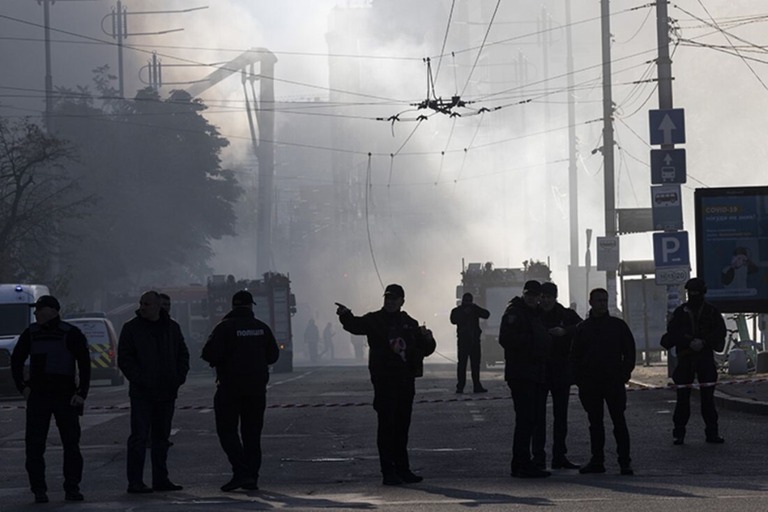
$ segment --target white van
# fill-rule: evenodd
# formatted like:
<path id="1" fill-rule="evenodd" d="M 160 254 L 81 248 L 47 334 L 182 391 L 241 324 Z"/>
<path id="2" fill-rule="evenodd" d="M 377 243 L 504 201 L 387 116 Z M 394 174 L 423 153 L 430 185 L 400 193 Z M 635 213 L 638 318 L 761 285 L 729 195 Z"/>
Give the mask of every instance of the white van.
<path id="1" fill-rule="evenodd" d="M 12 378 L 10 366 L 11 355 L 19 336 L 29 325 L 35 321 L 33 310 L 30 306 L 41 296 L 50 294 L 48 286 L 33 284 L 0 284 L 0 389 L 4 392 L 11 390 L 15 392 L 15 385 Z"/>

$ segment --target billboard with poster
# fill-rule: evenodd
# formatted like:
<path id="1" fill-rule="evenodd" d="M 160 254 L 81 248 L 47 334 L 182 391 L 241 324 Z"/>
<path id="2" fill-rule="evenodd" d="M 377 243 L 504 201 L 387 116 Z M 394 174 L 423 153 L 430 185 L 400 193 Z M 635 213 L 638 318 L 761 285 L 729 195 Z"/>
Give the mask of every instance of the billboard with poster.
<path id="1" fill-rule="evenodd" d="M 768 312 L 768 187 L 697 188 L 694 195 L 695 203 L 697 268 L 699 277 L 704 277 L 708 288 L 707 299 L 725 312 Z"/>

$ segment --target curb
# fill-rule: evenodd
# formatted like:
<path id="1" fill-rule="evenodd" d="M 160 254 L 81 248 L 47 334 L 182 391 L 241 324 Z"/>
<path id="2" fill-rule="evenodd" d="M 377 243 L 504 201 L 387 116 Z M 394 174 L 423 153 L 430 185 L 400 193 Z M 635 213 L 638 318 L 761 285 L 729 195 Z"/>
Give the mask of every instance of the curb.
<path id="1" fill-rule="evenodd" d="M 768 416 L 768 403 L 763 401 L 738 397 L 716 390 L 714 396 L 715 404 L 719 409 L 752 414 L 757 415 Z M 662 389 L 657 386 L 632 379 L 630 382 L 644 389 Z M 692 390 L 692 396 L 698 400 L 699 389 L 695 387 Z M 666 388 L 671 391 L 675 389 L 670 386 Z"/>

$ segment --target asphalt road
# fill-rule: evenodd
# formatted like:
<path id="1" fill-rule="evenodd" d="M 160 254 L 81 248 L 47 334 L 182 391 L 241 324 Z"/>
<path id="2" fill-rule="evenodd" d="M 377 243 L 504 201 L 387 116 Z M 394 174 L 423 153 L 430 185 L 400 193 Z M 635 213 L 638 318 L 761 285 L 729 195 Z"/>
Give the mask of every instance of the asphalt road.
<path id="1" fill-rule="evenodd" d="M 263 441 L 264 459 L 259 492 L 220 493 L 219 486 L 230 478 L 229 468 L 216 437 L 212 410 L 213 378 L 208 372 L 193 374 L 178 399 L 169 462 L 172 480 L 184 486 L 184 491 L 137 496 L 125 494 L 125 443 L 128 433 L 127 387 L 94 386 L 86 406 L 81 444 L 86 466 L 82 488 L 87 502 L 67 505 L 63 500 L 60 451 L 56 429 L 52 427 L 47 455 L 50 504 L 34 506 L 24 470 L 24 408 L 20 400 L 0 400 L 0 511 L 25 510 L 122 510 L 143 511 L 274 510 L 384 510 L 388 511 L 527 510 L 542 506 L 571 511 L 691 511 L 768 510 L 768 468 L 765 462 L 765 417 L 721 410 L 721 431 L 728 442 L 719 446 L 705 444 L 701 417 L 693 416 L 686 445 L 679 447 L 671 444 L 671 413 L 674 395 L 666 390 L 630 392 L 627 416 L 632 438 L 634 477 L 619 476 L 609 426 L 606 475 L 581 475 L 575 471 L 559 470 L 546 480 L 521 480 L 508 477 L 514 412 L 500 371 L 485 372 L 484 383 L 491 391 L 485 395 L 454 395 L 454 367 L 446 364 L 427 366 L 425 377 L 418 382 L 410 445 L 412 469 L 425 477 L 424 483 L 400 487 L 383 487 L 380 480 L 375 443 L 375 414 L 371 406 L 372 392 L 365 367 L 330 367 L 298 368 L 293 373 L 272 375 Z M 571 402 L 569 456 L 576 463 L 587 461 L 589 453 L 586 418 L 574 393 Z"/>

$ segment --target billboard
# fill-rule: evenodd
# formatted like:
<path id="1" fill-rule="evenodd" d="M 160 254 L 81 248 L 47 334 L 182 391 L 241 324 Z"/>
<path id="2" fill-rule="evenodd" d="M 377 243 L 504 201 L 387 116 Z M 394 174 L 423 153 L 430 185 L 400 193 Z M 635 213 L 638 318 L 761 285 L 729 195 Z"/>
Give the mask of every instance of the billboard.
<path id="1" fill-rule="evenodd" d="M 704 278 L 708 288 L 707 299 L 725 312 L 768 312 L 768 187 L 699 188 L 695 190 L 696 247 L 698 276 Z"/>

